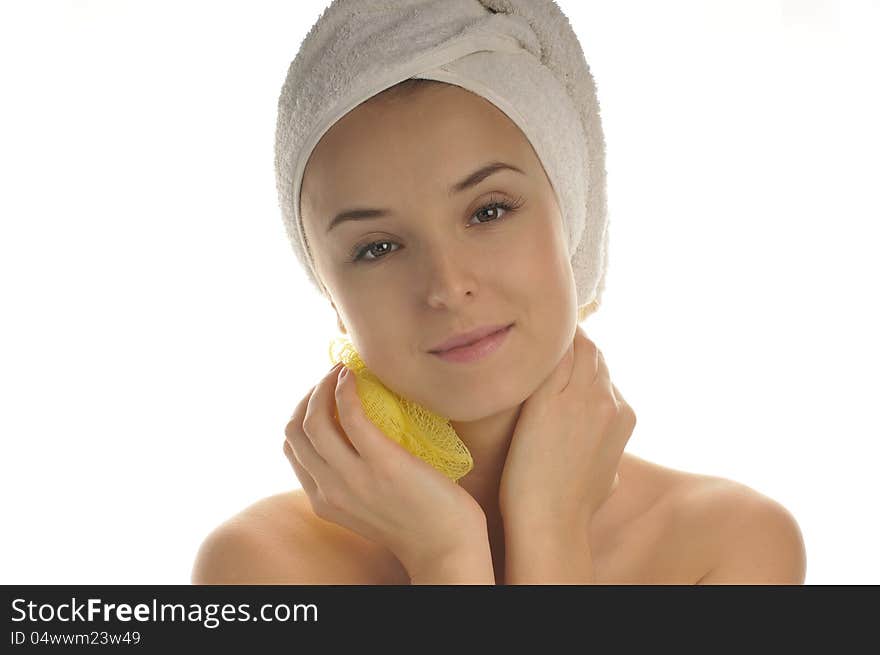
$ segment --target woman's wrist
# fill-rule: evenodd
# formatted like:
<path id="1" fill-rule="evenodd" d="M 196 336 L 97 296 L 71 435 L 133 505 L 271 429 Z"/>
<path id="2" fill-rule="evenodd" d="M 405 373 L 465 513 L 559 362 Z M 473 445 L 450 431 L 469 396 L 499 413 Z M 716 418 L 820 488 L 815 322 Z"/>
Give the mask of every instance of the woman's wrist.
<path id="1" fill-rule="evenodd" d="M 550 520 L 543 523 L 534 522 L 530 525 L 523 523 L 505 525 L 505 584 L 595 584 L 595 572 L 588 525 L 584 526 Z"/>
<path id="2" fill-rule="evenodd" d="M 460 551 L 436 558 L 428 562 L 422 567 L 413 571 L 410 575 L 412 585 L 495 585 L 494 570 L 489 547 L 487 542 L 484 549 L 473 547 L 465 551 Z"/>
<path id="3" fill-rule="evenodd" d="M 470 537 L 451 549 L 434 555 L 426 555 L 425 559 L 406 568 L 410 576 L 412 585 L 459 585 L 463 584 L 494 585 L 495 579 L 493 563 L 488 538 L 488 534 L 484 523 L 481 529 L 474 531 Z"/>
<path id="4" fill-rule="evenodd" d="M 521 503 L 512 510 L 502 507 L 501 513 L 506 536 L 518 539 L 523 538 L 528 539 L 535 535 L 566 535 L 575 534 L 579 537 L 589 535 L 593 521 L 592 513 L 582 510 L 578 512 L 573 510 L 560 513 L 559 509 L 548 505 L 528 506 Z"/>

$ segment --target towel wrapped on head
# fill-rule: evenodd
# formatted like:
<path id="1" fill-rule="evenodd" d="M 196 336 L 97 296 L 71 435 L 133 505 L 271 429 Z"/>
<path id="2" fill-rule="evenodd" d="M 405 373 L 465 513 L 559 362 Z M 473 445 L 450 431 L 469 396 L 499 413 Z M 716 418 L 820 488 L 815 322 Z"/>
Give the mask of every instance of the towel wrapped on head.
<path id="1" fill-rule="evenodd" d="M 294 251 L 319 293 L 330 298 L 317 272 L 302 223 L 300 201 L 303 174 L 312 151 L 333 124 L 364 101 L 405 80 L 422 78 L 457 85 L 492 102 L 519 127 L 537 154 L 555 192 L 562 218 L 576 287 L 580 321 L 601 303 L 608 257 L 608 227 L 604 139 L 594 81 L 579 42 L 565 14 L 553 0 L 333 0 L 309 31 L 290 66 L 279 98 L 275 153 L 276 181 L 284 223 Z"/>

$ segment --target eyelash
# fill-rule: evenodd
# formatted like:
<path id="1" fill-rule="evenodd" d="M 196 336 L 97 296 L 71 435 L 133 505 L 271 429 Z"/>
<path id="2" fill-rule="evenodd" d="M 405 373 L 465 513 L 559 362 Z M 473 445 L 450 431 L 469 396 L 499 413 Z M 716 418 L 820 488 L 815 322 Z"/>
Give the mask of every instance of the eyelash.
<path id="1" fill-rule="evenodd" d="M 517 198 L 514 202 L 509 202 L 503 199 L 495 199 L 493 196 L 488 203 L 478 209 L 471 217 L 475 216 L 481 212 L 488 210 L 501 208 L 506 212 L 513 213 L 522 207 L 523 203 L 522 197 Z M 390 241 L 374 241 L 361 246 L 359 243 L 352 251 L 350 258 L 350 263 L 367 262 L 375 262 L 385 257 L 384 255 L 370 259 L 363 259 L 363 257 L 374 245 L 385 243 L 394 243 Z M 508 218 L 497 218 L 478 224 L 490 224 L 506 220 Z"/>

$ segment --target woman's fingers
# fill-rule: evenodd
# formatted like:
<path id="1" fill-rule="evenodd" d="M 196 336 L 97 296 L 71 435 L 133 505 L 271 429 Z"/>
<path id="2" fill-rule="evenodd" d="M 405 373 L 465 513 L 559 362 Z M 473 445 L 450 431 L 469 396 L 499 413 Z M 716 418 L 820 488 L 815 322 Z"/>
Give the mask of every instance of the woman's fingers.
<path id="1" fill-rule="evenodd" d="M 337 410 L 337 377 L 343 365 L 338 365 L 321 380 L 308 402 L 303 428 L 316 453 L 325 463 L 329 464 L 343 476 L 360 458 L 357 452 L 350 444 L 340 424 L 333 418 Z M 307 467 L 309 462 L 303 462 Z"/>
<path id="2" fill-rule="evenodd" d="M 310 478 L 313 482 L 324 477 L 329 469 L 327 463 L 315 448 L 306 432 L 306 424 L 309 414 L 309 407 L 314 412 L 314 397 L 321 384 L 319 383 L 299 402 L 292 416 L 285 429 L 285 436 L 298 466 L 308 472 Z M 302 484 L 306 489 L 306 481 L 300 478 Z M 295 465 L 294 470 L 299 473 Z"/>
<path id="3" fill-rule="evenodd" d="M 596 375 L 591 387 L 591 392 L 594 398 L 603 399 L 608 403 L 610 407 L 616 410 L 618 409 L 618 404 L 615 397 L 610 377 L 610 373 L 601 350 L 597 348 L 597 354 L 598 366 Z"/>
<path id="4" fill-rule="evenodd" d="M 584 393 L 593 402 L 607 403 L 611 408 L 617 408 L 618 403 L 615 397 L 609 371 L 602 352 L 594 342 L 588 338 L 582 328 L 578 325 L 574 342 L 574 350 L 575 364 L 570 383 L 578 397 L 584 397 Z"/>
<path id="5" fill-rule="evenodd" d="M 308 393 L 299 401 L 288 423 L 285 428 L 285 437 L 289 440 L 291 431 L 298 428 L 301 428 L 305 415 L 310 397 L 314 391 L 315 387 L 312 387 Z"/>
<path id="6" fill-rule="evenodd" d="M 629 435 L 627 435 L 626 440 L 628 441 L 633 429 L 638 421 L 635 413 L 631 406 L 627 402 L 621 393 L 612 382 L 612 387 L 619 410 L 619 414 L 623 417 L 624 421 L 629 427 Z"/>
<path id="7" fill-rule="evenodd" d="M 624 407 L 628 407 L 628 404 L 621 393 L 615 385 L 611 382 L 611 386 L 614 398 L 617 403 L 619 407 L 623 408 Z"/>
<path id="8" fill-rule="evenodd" d="M 284 453 L 291 465 L 303 489 L 310 497 L 317 492 L 317 485 L 312 477 L 299 461 L 293 451 L 288 440 L 283 441 L 283 449 Z"/>
<path id="9" fill-rule="evenodd" d="M 356 386 L 356 381 L 353 373 L 349 371 L 345 378 L 337 384 L 335 391 L 335 398 L 340 429 L 347 442 L 346 447 L 360 459 L 369 462 L 377 462 L 388 461 L 391 454 L 388 449 L 399 448 L 405 450 L 391 439 L 386 438 L 365 413 Z"/>
<path id="10" fill-rule="evenodd" d="M 595 372 L 585 392 L 588 397 L 587 403 L 605 409 L 603 413 L 609 421 L 608 426 L 611 431 L 608 438 L 618 459 L 622 455 L 636 422 L 635 414 L 611 380 L 609 370 L 602 351 L 581 333 L 576 339 L 575 353 L 578 357 L 578 347 L 581 354 L 595 352 Z M 579 378 L 581 382 L 590 377 L 588 361 L 590 356 L 584 355 L 585 359 L 578 362 L 584 366 L 577 374 L 586 376 Z M 592 350 L 587 344 L 592 344 Z"/>
<path id="11" fill-rule="evenodd" d="M 285 431 L 287 441 L 290 445 L 297 460 L 310 474 L 315 481 L 324 479 L 329 469 L 328 464 L 316 450 L 307 432 L 306 424 L 308 420 L 309 407 L 313 405 L 313 399 L 320 385 L 317 386 L 307 401 L 307 406 L 305 412 L 305 418 L 302 423 L 290 422 Z"/>
<path id="12" fill-rule="evenodd" d="M 565 390 L 572 389 L 579 398 L 583 397 L 583 392 L 590 386 L 596 375 L 597 369 L 598 349 L 593 341 L 588 338 L 579 324 L 576 329 L 573 345 L 573 356 L 574 360 L 570 378 Z"/>
<path id="13" fill-rule="evenodd" d="M 285 428 L 285 438 L 283 446 L 284 453 L 291 465 L 303 489 L 310 495 L 316 491 L 317 486 L 313 478 L 298 457 L 294 448 L 303 448 L 300 444 L 302 439 L 302 425 L 310 398 L 315 387 L 310 390 L 297 405 L 290 420 Z"/>

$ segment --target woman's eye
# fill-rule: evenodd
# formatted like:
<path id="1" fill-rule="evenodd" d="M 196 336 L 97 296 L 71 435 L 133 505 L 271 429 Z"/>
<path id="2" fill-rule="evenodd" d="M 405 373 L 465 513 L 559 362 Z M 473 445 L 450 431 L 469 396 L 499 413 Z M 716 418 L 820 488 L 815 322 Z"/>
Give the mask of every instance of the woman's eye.
<path id="1" fill-rule="evenodd" d="M 353 260 L 353 261 L 357 261 L 364 259 L 367 261 L 374 261 L 381 258 L 381 256 L 368 258 L 364 257 L 365 254 L 372 253 L 376 247 L 385 244 L 391 244 L 394 242 L 386 241 L 377 241 L 366 245 L 358 250 Z M 388 252 L 387 248 L 384 252 Z"/>
<path id="2" fill-rule="evenodd" d="M 472 216 L 475 217 L 479 217 L 484 212 L 495 212 L 495 216 L 489 218 L 491 220 L 483 221 L 479 221 L 479 223 L 493 222 L 494 220 L 498 220 L 497 214 L 500 209 L 503 212 L 510 210 L 510 206 L 505 203 L 497 202 L 496 203 L 492 203 L 481 208 Z"/>
<path id="3" fill-rule="evenodd" d="M 471 218 L 482 217 L 484 212 L 494 212 L 494 214 L 487 217 L 487 220 L 478 220 L 476 224 L 482 224 L 498 222 L 503 219 L 498 217 L 498 211 L 502 210 L 501 217 L 505 217 L 506 213 L 516 211 L 522 204 L 522 200 L 520 199 L 513 203 L 509 203 L 504 201 L 493 201 L 483 206 L 474 213 Z M 384 257 L 384 253 L 391 252 L 388 248 L 378 249 L 379 246 L 391 244 L 398 245 L 390 241 L 373 241 L 361 247 L 356 247 L 352 262 L 362 261 L 376 261 Z M 372 257 L 365 256 L 372 253 Z"/>

